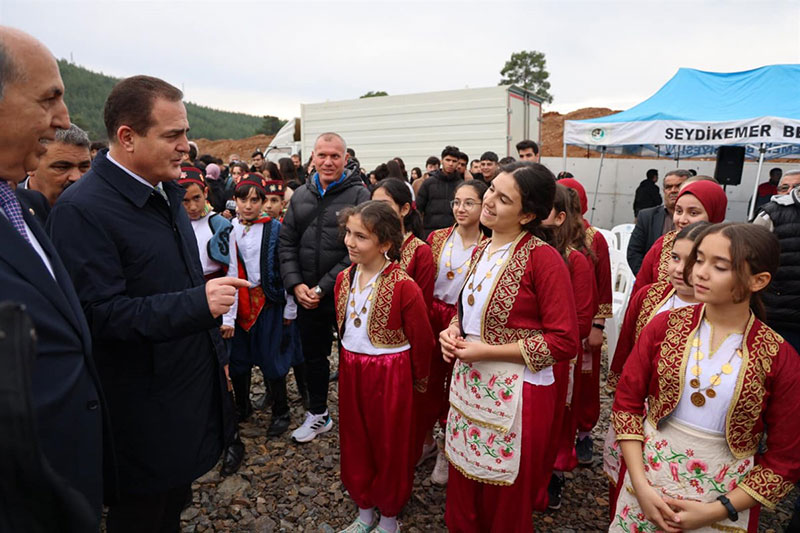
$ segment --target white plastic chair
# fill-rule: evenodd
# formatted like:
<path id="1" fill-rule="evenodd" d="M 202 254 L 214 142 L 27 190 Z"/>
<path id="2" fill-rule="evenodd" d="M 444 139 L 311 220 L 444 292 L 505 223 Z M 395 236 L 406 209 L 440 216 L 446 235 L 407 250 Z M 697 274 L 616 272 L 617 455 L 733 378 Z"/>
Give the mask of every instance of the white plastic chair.
<path id="1" fill-rule="evenodd" d="M 614 235 L 616 240 L 616 248 L 626 254 L 627 249 L 630 238 L 635 226 L 634 224 L 620 224 L 611 229 L 611 231 Z"/>
<path id="2" fill-rule="evenodd" d="M 616 237 L 612 231 L 606 229 L 598 228 L 597 229 L 603 236 L 607 242 L 609 249 L 618 249 L 616 241 Z"/>
<path id="3" fill-rule="evenodd" d="M 612 265 L 612 318 L 606 322 L 606 328 L 605 330 L 607 338 L 608 352 L 607 364 L 610 366 L 616 346 L 621 327 L 630 298 L 635 280 L 635 276 L 629 267 L 625 258 L 621 251 L 614 250 L 610 252 L 612 258 L 616 257 Z"/>

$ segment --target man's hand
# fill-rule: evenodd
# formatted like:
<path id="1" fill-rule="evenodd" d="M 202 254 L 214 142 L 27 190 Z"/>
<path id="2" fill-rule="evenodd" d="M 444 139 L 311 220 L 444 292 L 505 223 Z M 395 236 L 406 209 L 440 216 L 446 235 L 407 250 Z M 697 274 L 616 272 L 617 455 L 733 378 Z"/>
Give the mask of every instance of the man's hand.
<path id="1" fill-rule="evenodd" d="M 220 332 L 223 339 L 229 339 L 233 338 L 235 329 L 234 326 L 230 326 L 222 325 L 220 328 Z"/>
<path id="2" fill-rule="evenodd" d="M 293 292 L 298 303 L 305 309 L 315 309 L 319 304 L 320 298 L 313 289 L 309 288 L 306 284 L 299 284 L 294 287 Z"/>
<path id="3" fill-rule="evenodd" d="M 210 280 L 206 283 L 205 289 L 209 310 L 215 319 L 227 312 L 236 300 L 237 292 L 238 288 L 249 287 L 251 285 L 247 280 L 231 277 L 223 277 Z"/>

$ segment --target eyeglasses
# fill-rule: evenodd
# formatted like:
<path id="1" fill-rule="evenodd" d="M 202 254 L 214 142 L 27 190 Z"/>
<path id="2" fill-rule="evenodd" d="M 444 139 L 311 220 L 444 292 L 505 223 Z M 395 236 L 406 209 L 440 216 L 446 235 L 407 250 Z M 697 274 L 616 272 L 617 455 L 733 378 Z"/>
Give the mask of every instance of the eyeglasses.
<path id="1" fill-rule="evenodd" d="M 471 210 L 478 205 L 481 205 L 482 202 L 478 202 L 471 200 L 467 200 L 463 202 L 457 200 L 453 200 L 449 202 L 452 209 L 457 209 L 463 207 L 468 210 Z"/>
<path id="2" fill-rule="evenodd" d="M 795 184 L 784 184 L 778 187 L 777 191 L 781 193 L 786 193 L 800 186 L 800 182 Z"/>

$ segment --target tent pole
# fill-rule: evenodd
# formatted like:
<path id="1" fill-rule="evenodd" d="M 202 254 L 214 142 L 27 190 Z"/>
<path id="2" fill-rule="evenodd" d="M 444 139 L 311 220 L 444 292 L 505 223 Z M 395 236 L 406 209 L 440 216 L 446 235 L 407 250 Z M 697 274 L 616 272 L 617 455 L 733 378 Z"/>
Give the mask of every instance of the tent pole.
<path id="1" fill-rule="evenodd" d="M 599 186 L 602 169 L 604 159 L 606 152 L 607 147 L 603 146 L 602 148 L 600 161 L 596 183 L 594 197 L 591 211 L 590 220 L 590 224 L 593 224 L 593 220 L 595 212 L 597 199 L 599 192 Z"/>
<path id="2" fill-rule="evenodd" d="M 759 148 L 759 161 L 757 171 L 757 175 L 755 181 L 753 190 L 753 194 L 751 198 L 748 212 L 747 221 L 749 221 L 753 219 L 755 209 L 755 205 L 757 198 L 757 193 L 764 159 L 766 151 L 766 145 L 762 142 Z"/>
<path id="3" fill-rule="evenodd" d="M 562 171 L 566 171 L 567 157 L 567 145 L 565 141 L 563 143 L 563 156 Z"/>

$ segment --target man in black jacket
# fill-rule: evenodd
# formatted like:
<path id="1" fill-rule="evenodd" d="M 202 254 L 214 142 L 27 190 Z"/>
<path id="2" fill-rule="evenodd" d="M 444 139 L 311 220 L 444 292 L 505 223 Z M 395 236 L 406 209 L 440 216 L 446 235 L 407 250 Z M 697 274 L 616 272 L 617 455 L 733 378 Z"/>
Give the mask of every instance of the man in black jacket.
<path id="1" fill-rule="evenodd" d="M 455 189 L 464 178 L 457 172 L 458 159 L 460 152 L 458 148 L 453 146 L 446 146 L 442 152 L 442 169 L 432 173 L 422 184 L 416 198 L 417 208 L 423 216 L 423 232 L 425 238 L 432 231 L 453 225 L 455 221 L 450 204 L 454 197 Z"/>
<path id="2" fill-rule="evenodd" d="M 309 442 L 319 434 L 329 431 L 334 426 L 327 409 L 328 380 L 330 373 L 328 358 L 331 352 L 335 322 L 334 286 L 337 275 L 350 264 L 348 253 L 340 234 L 338 217 L 341 210 L 368 201 L 371 195 L 361 180 L 358 165 L 349 165 L 345 140 L 338 133 L 322 133 L 315 141 L 312 158 L 316 173 L 293 194 L 281 228 L 279 254 L 281 265 L 281 273 L 286 290 L 295 296 L 298 306 L 297 324 L 299 328 L 306 366 L 306 379 L 310 402 L 304 423 L 291 434 L 296 442 Z"/>
<path id="3" fill-rule="evenodd" d="M 675 228 L 672 221 L 675 203 L 681 186 L 690 176 L 689 170 L 677 169 L 669 172 L 665 175 L 663 183 L 664 195 L 664 205 L 641 210 L 638 215 L 635 227 L 631 235 L 626 254 L 628 263 L 634 274 L 638 273 L 645 255 L 656 240 L 662 235 Z"/>
<path id="4" fill-rule="evenodd" d="M 214 466 L 233 432 L 234 416 L 223 368 L 228 356 L 219 331 L 222 316 L 233 304 L 237 288 L 250 284 L 237 278 L 218 278 L 205 283 L 194 233 L 182 203 L 184 189 L 173 181 L 181 176 L 180 158 L 189 150 L 186 134 L 189 127 L 181 91 L 156 77 L 136 76 L 118 82 L 107 98 L 103 115 L 111 148 L 98 153 L 89 172 L 62 194 L 48 218 L 49 232 L 73 280 L 91 331 L 100 376 L 108 401 L 115 447 L 105 455 L 115 455 L 118 465 L 120 499 L 110 502 L 107 523 L 108 533 L 178 531 L 183 507 L 192 482 Z"/>
<path id="5" fill-rule="evenodd" d="M 640 183 L 635 192 L 635 196 L 633 206 L 634 215 L 636 218 L 641 210 L 661 205 L 662 200 L 658 186 L 656 184 L 658 180 L 658 173 L 657 169 L 649 169 L 646 174 L 646 178 Z"/>

